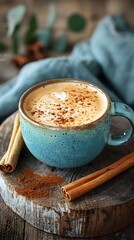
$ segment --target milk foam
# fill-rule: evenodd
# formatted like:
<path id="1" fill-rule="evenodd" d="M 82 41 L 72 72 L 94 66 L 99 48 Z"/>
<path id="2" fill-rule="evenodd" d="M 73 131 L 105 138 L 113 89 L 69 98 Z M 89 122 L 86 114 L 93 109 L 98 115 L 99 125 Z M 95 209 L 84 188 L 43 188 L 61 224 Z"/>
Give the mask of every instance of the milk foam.
<path id="1" fill-rule="evenodd" d="M 106 110 L 107 106 L 107 99 L 104 93 L 89 85 L 84 83 L 74 82 L 59 82 L 42 86 L 34 90 L 28 94 L 24 100 L 23 104 L 23 108 L 26 114 L 33 120 L 38 123 L 49 126 L 60 127 L 72 127 L 81 126 L 92 122 L 96 120 L 101 117 Z"/>

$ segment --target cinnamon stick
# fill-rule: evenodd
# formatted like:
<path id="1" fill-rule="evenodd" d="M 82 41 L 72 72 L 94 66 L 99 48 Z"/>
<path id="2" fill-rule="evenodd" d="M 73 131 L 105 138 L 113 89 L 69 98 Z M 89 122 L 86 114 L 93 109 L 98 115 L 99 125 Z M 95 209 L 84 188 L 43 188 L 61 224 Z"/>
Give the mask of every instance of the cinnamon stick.
<path id="1" fill-rule="evenodd" d="M 5 171 L 5 165 L 4 165 L 6 157 L 6 154 L 4 154 L 4 155 L 0 161 L 0 170 Z"/>
<path id="2" fill-rule="evenodd" d="M 12 132 L 9 144 L 7 152 L 7 156 L 6 160 L 8 160 L 8 157 L 12 147 L 14 140 L 18 130 L 19 126 L 19 114 L 16 114 L 14 121 Z"/>
<path id="3" fill-rule="evenodd" d="M 110 180 L 122 172 L 133 166 L 134 166 L 134 151 L 126 156 L 112 164 L 100 170 L 88 175 L 73 182 L 66 185 L 67 186 L 62 187 L 61 191 L 66 200 L 70 201 L 75 199 L 92 190 L 106 182 Z"/>
<path id="4" fill-rule="evenodd" d="M 9 144 L 7 151 L 3 157 L 0 162 L 0 169 L 6 172 L 13 172 L 15 170 L 18 160 L 21 150 L 23 146 L 23 140 L 20 127 L 19 119 L 19 115 L 17 113 L 15 118 L 12 132 Z"/>

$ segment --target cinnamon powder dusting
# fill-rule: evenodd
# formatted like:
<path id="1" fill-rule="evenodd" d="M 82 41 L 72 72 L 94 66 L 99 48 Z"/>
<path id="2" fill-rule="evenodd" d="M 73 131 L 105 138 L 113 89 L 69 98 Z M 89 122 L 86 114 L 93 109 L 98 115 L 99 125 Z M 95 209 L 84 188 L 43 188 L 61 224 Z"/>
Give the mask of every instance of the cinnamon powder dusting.
<path id="1" fill-rule="evenodd" d="M 33 120 L 38 123 L 49 126 L 60 127 L 64 128 L 69 127 L 75 127 L 91 123 L 102 116 L 105 111 L 107 106 L 107 102 L 106 97 L 101 91 L 97 90 L 93 87 L 89 86 L 85 84 L 66 82 L 59 82 L 41 86 L 28 94 L 23 103 L 26 114 Z"/>
<path id="2" fill-rule="evenodd" d="M 40 198 L 47 197 L 51 196 L 52 192 L 53 189 L 57 186 L 61 184 L 65 181 L 65 179 L 57 175 L 50 173 L 44 176 L 42 176 L 36 173 L 35 174 L 31 168 L 24 168 L 22 172 L 22 176 L 16 178 L 17 182 L 21 185 L 20 186 L 19 188 L 16 188 L 16 192 L 20 195 L 24 196 L 29 199 Z"/>

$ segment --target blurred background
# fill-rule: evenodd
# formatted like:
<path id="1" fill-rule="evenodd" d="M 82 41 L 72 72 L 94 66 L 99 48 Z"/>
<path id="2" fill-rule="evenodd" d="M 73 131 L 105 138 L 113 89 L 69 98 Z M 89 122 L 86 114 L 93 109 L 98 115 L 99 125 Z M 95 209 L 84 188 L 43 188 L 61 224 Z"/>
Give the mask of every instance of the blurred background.
<path id="1" fill-rule="evenodd" d="M 56 0 L 52 1 L 48 0 L 0 0 L 0 70 L 1 74 L 0 79 L 0 83 L 1 83 L 14 76 L 15 76 L 22 66 L 31 61 L 33 61 L 48 57 L 60 55 L 69 54 L 76 43 L 82 40 L 89 38 L 99 21 L 106 15 L 120 13 L 124 10 L 130 22 L 134 23 L 133 16 L 132 7 L 134 0 Z"/>

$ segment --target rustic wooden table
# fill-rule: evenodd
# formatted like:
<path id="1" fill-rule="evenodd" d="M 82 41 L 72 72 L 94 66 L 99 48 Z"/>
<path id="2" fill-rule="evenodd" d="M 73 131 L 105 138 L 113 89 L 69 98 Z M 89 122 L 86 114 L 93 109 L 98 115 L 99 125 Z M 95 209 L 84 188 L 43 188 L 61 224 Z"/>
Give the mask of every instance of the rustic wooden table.
<path id="1" fill-rule="evenodd" d="M 29 224 L 12 211 L 9 207 L 8 208 L 0 196 L 0 240 L 67 240 L 72 239 L 77 240 L 79 239 L 77 238 L 67 238 L 50 234 L 44 232 L 35 228 Z M 132 225 L 120 232 L 102 237 L 94 238 L 89 238 L 87 239 L 94 240 L 133 240 L 134 238 L 134 224 L 132 224 Z M 79 240 L 86 240 L 82 238 L 81 238 Z"/>

